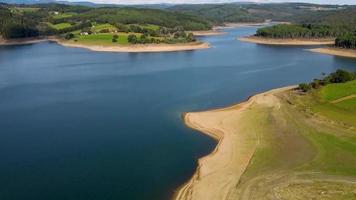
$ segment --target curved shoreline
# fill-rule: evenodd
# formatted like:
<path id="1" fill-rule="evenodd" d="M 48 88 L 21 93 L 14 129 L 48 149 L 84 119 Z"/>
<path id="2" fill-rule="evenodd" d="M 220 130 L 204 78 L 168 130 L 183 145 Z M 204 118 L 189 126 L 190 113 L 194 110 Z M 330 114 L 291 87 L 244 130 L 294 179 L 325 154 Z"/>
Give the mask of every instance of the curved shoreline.
<path id="1" fill-rule="evenodd" d="M 83 48 L 88 49 L 93 51 L 106 52 L 136 53 L 155 52 L 167 52 L 186 51 L 204 49 L 210 48 L 210 44 L 201 42 L 192 43 L 180 44 L 158 44 L 138 45 L 116 46 L 112 46 L 92 45 L 88 45 L 64 42 L 60 40 L 58 40 L 54 41 L 61 45 L 66 47 Z"/>
<path id="2" fill-rule="evenodd" d="M 324 54 L 337 56 L 344 57 L 352 58 L 356 58 L 356 50 L 347 49 L 335 48 L 331 47 L 327 47 L 325 48 L 319 48 L 311 49 L 307 49 L 307 51 L 318 53 Z"/>
<path id="3" fill-rule="evenodd" d="M 215 36 L 224 35 L 228 33 L 226 32 L 220 31 L 215 29 L 211 30 L 205 31 L 192 31 L 191 33 L 195 36 Z"/>
<path id="4" fill-rule="evenodd" d="M 186 125 L 191 128 L 199 131 L 217 140 L 218 144 L 210 154 L 199 159 L 196 171 L 190 180 L 181 187 L 176 193 L 173 200 L 222 200 L 227 199 L 228 195 L 234 192 L 241 176 L 249 164 L 257 145 L 257 139 L 246 134 L 243 128 L 243 123 L 241 119 L 242 115 L 253 106 L 257 104 L 272 106 L 278 106 L 278 100 L 275 100 L 274 94 L 290 90 L 297 86 L 290 86 L 272 90 L 252 96 L 247 100 L 241 103 L 224 108 L 207 111 L 189 113 L 185 113 L 183 118 Z"/>
<path id="5" fill-rule="evenodd" d="M 279 39 L 265 38 L 254 36 L 249 36 L 247 37 L 237 38 L 238 40 L 243 42 L 247 42 L 265 45 L 277 45 L 294 46 L 298 46 L 317 45 L 331 45 L 335 43 L 334 39 L 309 39 L 311 40 L 303 39 Z"/>
<path id="6" fill-rule="evenodd" d="M 51 42 L 55 42 L 60 45 L 67 47 L 79 48 L 83 48 L 88 49 L 93 51 L 106 52 L 136 53 L 155 52 L 165 52 L 186 51 L 204 49 L 210 48 L 210 44 L 203 42 L 186 43 L 176 44 L 161 44 L 129 45 L 115 46 L 93 45 L 88 45 L 77 43 L 70 43 L 54 37 L 49 37 L 47 38 L 28 38 L 24 39 L 4 40 L 0 40 L 0 46 L 24 45 L 28 44 L 32 44 L 49 41 Z"/>

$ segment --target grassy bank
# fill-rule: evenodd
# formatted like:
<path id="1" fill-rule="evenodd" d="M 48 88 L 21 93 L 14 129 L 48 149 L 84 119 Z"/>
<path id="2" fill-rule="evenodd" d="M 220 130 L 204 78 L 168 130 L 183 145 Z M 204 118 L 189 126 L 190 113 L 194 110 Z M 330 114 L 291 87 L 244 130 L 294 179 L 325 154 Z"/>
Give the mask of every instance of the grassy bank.
<path id="1" fill-rule="evenodd" d="M 356 199 L 356 148 L 356 81 L 351 81 L 344 83 L 332 83 L 311 90 L 306 93 L 296 89 L 273 92 L 257 95 L 245 103 L 218 111 L 210 111 L 198 113 L 192 113 L 189 123 L 194 124 L 197 129 L 204 132 L 223 133 L 223 138 L 230 137 L 230 144 L 238 143 L 233 139 L 244 139 L 243 145 L 221 148 L 224 144 L 220 141 L 216 151 L 211 155 L 213 162 L 204 157 L 204 163 L 200 162 L 200 166 L 195 178 L 185 195 L 181 195 L 179 199 L 213 199 L 217 196 L 222 199 L 318 199 L 323 200 L 344 199 L 348 200 Z M 241 148 L 253 150 L 253 154 L 250 159 L 246 159 L 240 154 Z M 236 167 L 248 165 L 242 174 L 236 174 Z M 203 165 L 209 166 L 209 174 L 202 174 Z M 208 198 L 201 196 L 205 193 L 211 194 L 214 198 Z M 214 117 L 215 123 L 209 123 L 209 119 Z M 212 184 L 222 187 L 209 188 Z M 224 159 L 224 155 L 230 155 L 228 159 Z M 211 166 L 214 161 L 220 164 Z M 213 177 L 218 173 L 220 177 Z"/>

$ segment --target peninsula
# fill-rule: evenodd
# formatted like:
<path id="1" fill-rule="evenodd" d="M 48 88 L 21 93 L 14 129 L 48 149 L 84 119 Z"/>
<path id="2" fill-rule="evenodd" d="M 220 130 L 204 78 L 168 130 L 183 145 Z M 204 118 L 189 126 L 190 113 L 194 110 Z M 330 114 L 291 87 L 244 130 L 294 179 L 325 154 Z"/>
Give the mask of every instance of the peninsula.
<path id="1" fill-rule="evenodd" d="M 354 10 L 342 12 L 350 12 L 350 18 L 346 19 L 341 11 L 333 14 L 332 19 L 326 18 L 327 19 L 322 18 L 314 21 L 320 21 L 319 23 L 301 24 L 280 24 L 259 28 L 253 36 L 238 38 L 240 41 L 266 45 L 308 45 L 327 45 L 327 47 L 312 49 L 309 51 L 338 56 L 356 58 L 355 48 L 356 50 L 356 38 L 353 19 L 356 19 L 355 15 L 351 14 Z"/>
<path id="2" fill-rule="evenodd" d="M 0 21 L 0 45 L 8 45 L 29 44 L 49 40 L 54 41 L 64 46 L 84 48 L 96 51 L 127 52 L 150 52 L 173 51 L 180 51 L 209 48 L 209 44 L 197 41 L 192 32 L 197 30 L 202 32 L 211 30 L 212 25 L 209 21 L 193 16 L 181 13 L 177 13 L 156 9 L 106 7 L 96 8 L 80 6 L 73 6 L 56 4 L 22 5 L 9 5 L 5 4 L 0 6 L 0 14 L 2 18 Z M 146 16 L 150 16 L 147 20 Z"/>
<path id="3" fill-rule="evenodd" d="M 329 38 L 321 39 L 310 39 L 296 38 L 282 39 L 274 38 L 270 38 L 254 36 L 250 36 L 246 37 L 242 37 L 237 39 L 244 42 L 249 42 L 258 44 L 271 45 L 281 45 L 294 46 L 321 45 L 332 45 L 336 42 L 333 41 L 336 39 L 327 39 Z"/>
<path id="4" fill-rule="evenodd" d="M 316 80 L 311 83 L 277 89 L 252 96 L 245 102 L 225 108 L 202 112 L 186 113 L 183 118 L 187 126 L 200 131 L 218 140 L 218 145 L 212 153 L 200 159 L 194 176 L 176 193 L 175 200 L 258 199 L 293 199 L 302 198 L 325 199 L 351 199 L 356 197 L 354 191 L 356 184 L 356 139 L 356 116 L 356 85 L 355 74 L 339 70 L 321 80 Z"/>

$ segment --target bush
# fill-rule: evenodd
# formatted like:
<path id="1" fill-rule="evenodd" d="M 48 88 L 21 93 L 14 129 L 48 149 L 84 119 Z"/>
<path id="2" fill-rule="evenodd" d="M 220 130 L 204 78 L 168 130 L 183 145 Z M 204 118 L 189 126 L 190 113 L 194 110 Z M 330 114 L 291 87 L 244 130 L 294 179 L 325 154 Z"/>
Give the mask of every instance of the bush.
<path id="1" fill-rule="evenodd" d="M 136 44 L 138 41 L 137 36 L 133 34 L 129 34 L 131 35 L 128 35 L 128 42 L 132 44 Z"/>
<path id="2" fill-rule="evenodd" d="M 115 34 L 114 36 L 113 34 L 112 42 L 118 42 L 118 40 L 119 36 Z"/>
<path id="3" fill-rule="evenodd" d="M 349 81 L 356 80 L 356 73 L 350 72 L 343 70 L 340 69 L 333 73 L 332 73 L 321 80 L 317 79 L 314 79 L 310 84 L 304 83 L 299 84 L 299 89 L 303 91 L 304 92 L 306 92 L 312 89 L 312 88 L 317 89 L 323 86 L 327 85 L 331 83 L 344 83 Z"/>
<path id="4" fill-rule="evenodd" d="M 311 86 L 309 84 L 305 83 L 301 83 L 300 85 L 299 83 L 299 89 L 303 91 L 303 92 L 307 92 L 311 90 Z"/>
<path id="5" fill-rule="evenodd" d="M 108 29 L 103 29 L 98 32 L 102 33 L 109 33 L 111 31 Z"/>
<path id="6" fill-rule="evenodd" d="M 355 74 L 353 73 L 342 70 L 338 70 L 334 73 L 331 73 L 329 77 L 328 77 L 330 82 L 333 83 L 344 83 L 348 81 L 354 80 L 355 78 Z"/>
<path id="7" fill-rule="evenodd" d="M 68 40 L 72 39 L 73 37 L 74 39 L 74 34 L 73 33 L 69 33 L 65 35 L 65 39 Z"/>

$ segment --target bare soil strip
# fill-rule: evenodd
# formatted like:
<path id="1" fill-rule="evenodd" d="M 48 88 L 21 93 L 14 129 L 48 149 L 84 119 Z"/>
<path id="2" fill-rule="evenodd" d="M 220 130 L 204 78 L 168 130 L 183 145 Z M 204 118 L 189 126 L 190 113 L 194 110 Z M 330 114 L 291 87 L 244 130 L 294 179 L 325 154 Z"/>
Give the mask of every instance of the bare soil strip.
<path id="1" fill-rule="evenodd" d="M 249 37 L 238 38 L 240 41 L 253 43 L 267 45 L 275 45 L 298 46 L 317 45 L 330 45 L 334 44 L 334 39 L 309 39 L 311 40 L 305 39 L 279 39 L 265 38 L 253 36 L 249 36 Z"/>
<path id="2" fill-rule="evenodd" d="M 196 172 L 193 176 L 177 193 L 175 197 L 176 200 L 224 200 L 229 198 L 236 190 L 236 186 L 249 163 L 255 151 L 258 140 L 254 129 L 245 127 L 243 119 L 243 114 L 256 105 L 262 105 L 268 107 L 274 107 L 278 109 L 279 105 L 279 101 L 274 95 L 280 92 L 292 89 L 295 86 L 273 90 L 253 96 L 245 102 L 226 108 L 202 112 L 188 113 L 184 115 L 184 120 L 187 125 L 192 128 L 200 131 L 218 140 L 218 145 L 212 153 L 205 157 L 199 159 L 198 166 Z"/>
<path id="3" fill-rule="evenodd" d="M 324 54 L 337 56 L 353 58 L 356 58 L 356 50 L 345 49 L 337 48 L 327 47 L 329 48 L 320 48 L 310 49 L 307 51 Z"/>
<path id="4" fill-rule="evenodd" d="M 331 101 L 331 103 L 335 104 L 343 101 L 351 99 L 356 98 L 356 94 L 352 94 L 354 95 L 351 95 L 344 97 Z"/>

